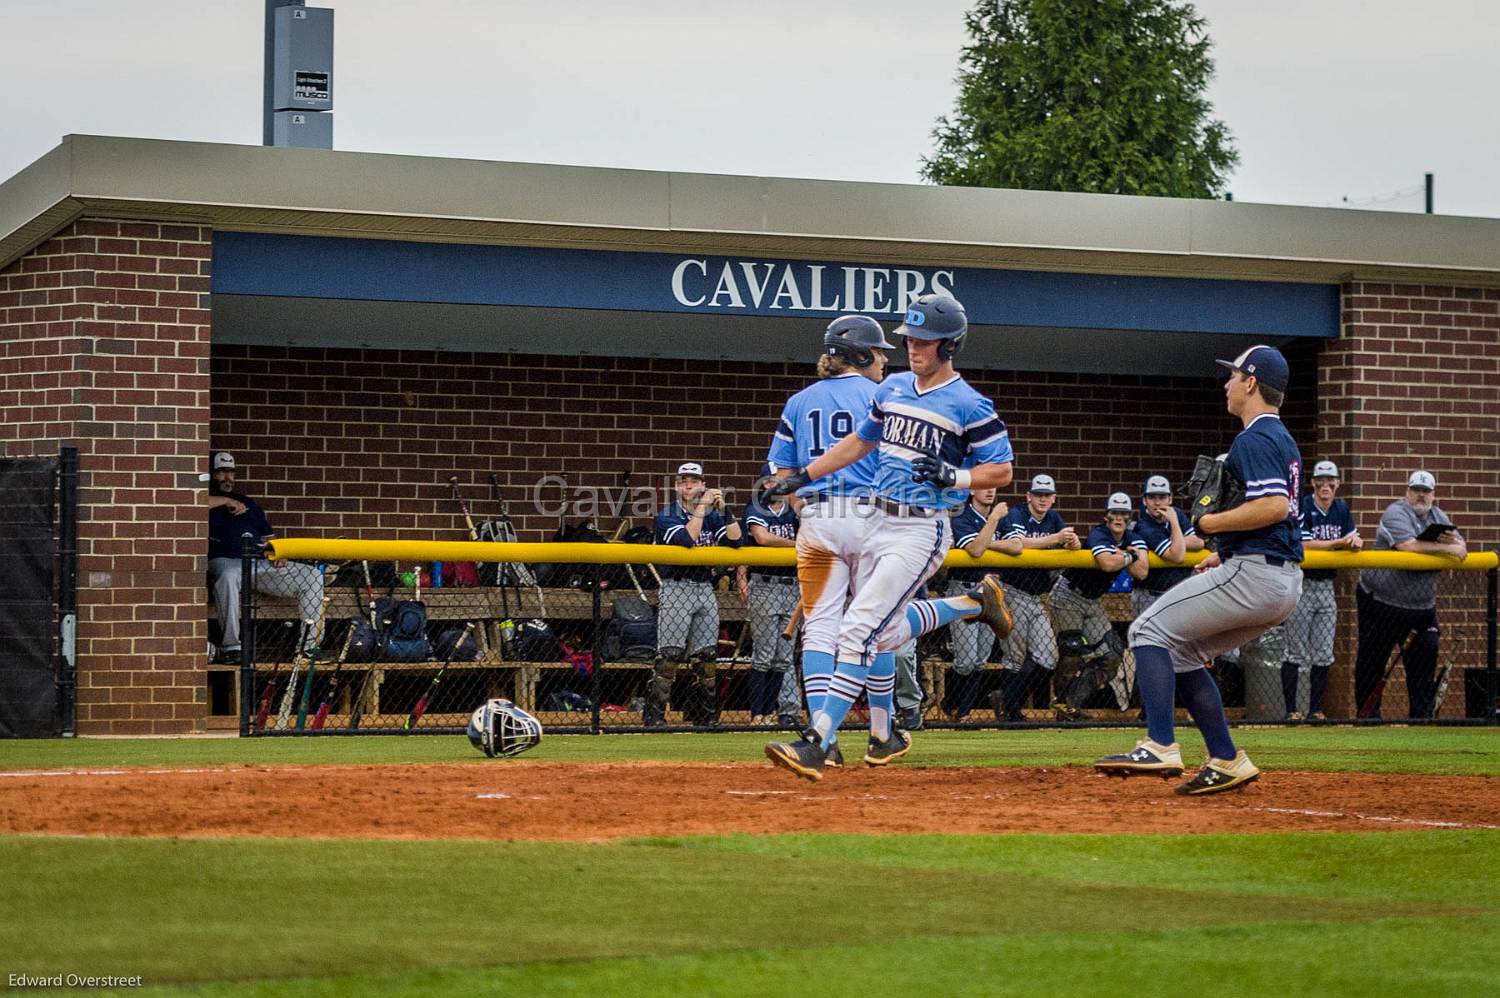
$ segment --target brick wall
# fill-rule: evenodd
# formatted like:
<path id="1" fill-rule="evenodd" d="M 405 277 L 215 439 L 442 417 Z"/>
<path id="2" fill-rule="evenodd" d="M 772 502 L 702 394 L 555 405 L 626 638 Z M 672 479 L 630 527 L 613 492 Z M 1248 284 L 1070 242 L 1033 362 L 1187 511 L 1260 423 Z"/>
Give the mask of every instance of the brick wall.
<path id="1" fill-rule="evenodd" d="M 1436 475 L 1438 502 L 1467 535 L 1471 548 L 1500 546 L 1500 481 L 1495 472 L 1500 450 L 1500 290 L 1358 282 L 1343 287 L 1343 333 L 1319 357 L 1321 392 L 1317 437 L 1329 456 L 1341 462 L 1346 494 L 1367 537 L 1372 537 L 1384 507 L 1402 496 L 1408 473 L 1422 467 Z"/>
<path id="2" fill-rule="evenodd" d="M 0 272 L 0 440 L 7 455 L 54 454 L 61 443 L 76 443 L 80 452 L 78 719 L 80 733 L 165 733 L 203 728 L 205 672 L 203 510 L 196 480 L 207 445 L 209 322 L 207 300 L 211 232 L 207 228 L 128 221 L 81 220 Z"/>
<path id="3" fill-rule="evenodd" d="M 244 489 L 261 501 L 279 532 L 304 535 L 462 539 L 466 529 L 451 499 L 448 477 L 457 473 L 480 518 L 494 513 L 487 475 L 499 474 L 523 540 L 549 540 L 557 519 L 531 511 L 536 482 L 547 474 L 567 474 L 569 486 L 619 490 L 624 469 L 633 471 L 632 488 L 666 489 L 678 462 L 699 459 L 713 480 L 745 490 L 762 460 L 786 397 L 811 380 L 811 366 L 655 359 L 582 358 L 220 346 L 213 349 L 213 447 L 235 452 Z M 1220 379 L 1173 379 L 969 371 L 970 381 L 994 399 L 1018 449 L 1016 499 L 1033 473 L 1045 471 L 1057 476 L 1063 515 L 1079 523 L 1096 522 L 1111 489 L 1137 492 L 1146 475 L 1160 471 L 1183 480 L 1198 453 L 1225 450 L 1239 424 L 1225 412 Z M 1301 438 L 1311 440 L 1317 405 L 1305 392 L 1287 410 L 1288 423 Z M 555 483 L 539 493 L 544 504 L 555 504 L 560 491 Z M 1298 359 L 1310 373 L 1313 354 Z"/>
<path id="4" fill-rule="evenodd" d="M 1500 483 L 1495 473 L 1500 427 L 1500 291 L 1442 286 L 1355 282 L 1342 288 L 1342 336 L 1323 350 L 1318 359 L 1321 389 L 1317 426 L 1320 454 L 1338 461 L 1345 484 L 1342 490 L 1367 541 L 1373 540 L 1383 509 L 1402 496 L 1409 471 L 1421 467 L 1436 475 L 1438 503 L 1464 531 L 1472 551 L 1500 546 Z M 1460 668 L 1479 664 L 1483 645 L 1482 580 L 1466 578 L 1443 584 L 1439 592 L 1451 594 L 1439 618 L 1444 629 L 1445 655 L 1458 655 Z M 1351 712 L 1353 633 L 1346 633 L 1330 688 L 1330 707 L 1337 717 Z M 1397 669 L 1386 692 L 1389 713 L 1405 710 L 1405 675 Z M 1461 718 L 1464 708 L 1463 685 L 1455 675 L 1441 716 Z M 1343 580 L 1351 603 L 1354 578 Z"/>

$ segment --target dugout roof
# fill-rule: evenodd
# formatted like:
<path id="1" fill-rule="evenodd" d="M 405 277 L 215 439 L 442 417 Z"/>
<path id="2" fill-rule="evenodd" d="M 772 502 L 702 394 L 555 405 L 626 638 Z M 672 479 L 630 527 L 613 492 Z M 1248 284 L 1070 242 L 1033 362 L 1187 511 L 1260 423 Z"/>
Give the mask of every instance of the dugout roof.
<path id="1" fill-rule="evenodd" d="M 1250 341 L 1338 335 L 1338 284 L 1351 279 L 1500 286 L 1500 220 L 1191 200 L 690 174 L 69 135 L 59 146 L 0 186 L 0 267 L 80 217 L 136 217 L 213 226 L 213 335 L 216 342 L 439 348 L 457 350 L 806 360 L 820 320 L 854 309 L 896 321 L 901 292 L 949 287 L 968 306 L 976 328 L 964 360 L 973 367 L 1181 374 Z"/>

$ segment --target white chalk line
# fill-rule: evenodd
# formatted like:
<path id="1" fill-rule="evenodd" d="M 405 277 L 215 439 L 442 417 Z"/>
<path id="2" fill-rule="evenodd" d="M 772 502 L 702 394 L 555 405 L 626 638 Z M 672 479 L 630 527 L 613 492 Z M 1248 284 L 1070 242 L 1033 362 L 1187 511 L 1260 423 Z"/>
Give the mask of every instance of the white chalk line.
<path id="1" fill-rule="evenodd" d="M 254 770 L 244 767 L 200 767 L 189 768 L 66 770 L 29 770 L 0 772 L 0 778 L 88 777 L 107 776 L 132 776 L 155 775 L 171 776 L 212 773 L 239 772 L 248 772 Z M 304 767 L 277 766 L 277 772 L 299 770 Z"/>
<path id="2" fill-rule="evenodd" d="M 1500 827 L 1492 824 L 1481 824 L 1379 815 L 1370 815 L 1353 812 L 1344 812 L 1272 807 L 1252 807 L 1251 810 L 1273 813 L 1331 818 L 1352 819 L 1375 822 L 1416 825 L 1424 827 L 1466 829 L 1495 829 Z"/>
<path id="3" fill-rule="evenodd" d="M 503 792 L 489 792 L 476 794 L 474 799 L 483 800 L 529 800 L 536 801 L 549 799 L 545 796 L 541 795 L 515 795 Z"/>

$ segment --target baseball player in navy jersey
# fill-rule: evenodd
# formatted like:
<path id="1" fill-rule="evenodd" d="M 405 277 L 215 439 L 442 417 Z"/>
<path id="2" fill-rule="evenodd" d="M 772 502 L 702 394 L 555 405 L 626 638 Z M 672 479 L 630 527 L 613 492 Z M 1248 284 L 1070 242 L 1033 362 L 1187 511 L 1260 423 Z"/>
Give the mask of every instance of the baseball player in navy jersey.
<path id="1" fill-rule="evenodd" d="M 658 653 L 652 678 L 648 681 L 642 721 L 647 726 L 663 726 L 671 688 L 680 664 L 691 662 L 699 687 L 684 706 L 684 719 L 694 725 L 711 726 L 717 722 L 717 647 L 719 616 L 717 600 L 710 581 L 712 569 L 706 567 L 662 565 L 658 620 Z M 655 524 L 655 543 L 691 547 L 720 545 L 739 548 L 743 536 L 738 521 L 727 513 L 721 490 L 706 488 L 703 469 L 698 462 L 685 462 L 678 467 L 675 488 L 678 499 L 658 513 Z"/>
<path id="2" fill-rule="evenodd" d="M 873 454 L 792 487 L 802 505 L 797 540 L 797 569 L 802 610 L 802 666 L 805 697 L 810 715 L 820 709 L 834 673 L 838 635 L 849 593 L 859 585 L 869 564 L 859 560 L 870 521 L 868 514 L 873 497 L 877 461 Z M 785 481 L 795 469 L 807 468 L 864 420 L 887 367 L 886 350 L 894 349 L 878 322 L 865 315 L 845 315 L 828 324 L 817 368 L 819 380 L 788 398 L 766 460 Z M 835 735 L 826 759 L 829 765 L 843 764 Z"/>
<path id="3" fill-rule="evenodd" d="M 977 626 L 971 618 L 951 625 L 952 662 L 955 679 L 950 699 L 954 721 L 964 721 L 972 711 L 978 698 L 981 672 L 996 642 L 991 628 Z M 999 527 L 1008 512 L 1006 503 L 996 503 L 996 489 L 975 489 L 971 491 L 969 501 L 952 519 L 953 545 L 976 558 L 991 550 L 1000 550 L 1001 541 L 994 540 Z M 980 568 L 955 568 L 948 571 L 947 596 L 961 596 L 972 592 L 988 571 Z"/>
<path id="4" fill-rule="evenodd" d="M 954 371 L 953 359 L 968 328 L 962 305 L 947 295 L 925 295 L 912 303 L 897 334 L 904 335 L 911 369 L 883 381 L 859 427 L 802 470 L 771 487 L 773 492 L 788 493 L 875 453 L 878 463 L 864 546 L 858 554 L 864 576 L 843 616 L 833 679 L 811 725 L 797 742 L 768 744 L 765 754 L 776 764 L 810 780 L 820 779 L 832 737 L 860 692 L 869 694 L 871 733 L 864 762 L 882 766 L 909 750 L 911 738 L 893 725 L 894 657 L 876 653 L 893 651 L 912 637 L 965 617 L 978 617 L 1004 638 L 1011 624 L 998 578 L 987 574 L 974 595 L 912 601 L 945 558 L 951 545 L 950 512 L 963 504 L 971 488 L 1001 488 L 1011 483 L 1013 454 L 1007 430 L 990 403 Z"/>
<path id="5" fill-rule="evenodd" d="M 1170 482 L 1165 476 L 1155 475 L 1148 478 L 1143 489 L 1142 505 L 1132 528 L 1162 561 L 1177 565 L 1182 564 L 1187 553 L 1203 550 L 1204 543 L 1185 512 L 1173 506 Z M 1192 575 L 1191 568 L 1154 568 L 1142 583 L 1132 587 L 1132 616 L 1139 617 L 1166 591 Z"/>
<path id="6" fill-rule="evenodd" d="M 752 643 L 749 694 L 752 725 L 776 720 L 800 728 L 800 695 L 792 662 L 793 639 L 783 634 L 799 600 L 795 567 L 740 566 L 739 587 L 747 607 Z M 795 548 L 798 518 L 790 502 L 784 496 L 765 508 L 752 501 L 746 508 L 743 526 L 744 546 Z"/>
<path id="7" fill-rule="evenodd" d="M 1302 595 L 1286 624 L 1287 656 L 1280 669 L 1287 720 L 1297 721 L 1304 718 L 1296 703 L 1301 672 L 1310 667 L 1307 719 L 1324 720 L 1323 700 L 1334 655 L 1337 613 L 1334 589 L 1335 570 L 1330 569 L 1304 570 Z M 1311 494 L 1302 497 L 1299 522 L 1303 547 L 1307 550 L 1361 550 L 1363 543 L 1347 504 L 1336 497 L 1341 482 L 1338 468 L 1333 461 L 1322 460 L 1313 465 Z"/>
<path id="8" fill-rule="evenodd" d="M 1099 600 L 1123 569 L 1138 583 L 1148 577 L 1148 545 L 1129 528 L 1134 508 L 1128 494 L 1116 491 L 1107 498 L 1104 521 L 1093 527 L 1084 543 L 1093 555 L 1096 568 L 1070 568 L 1063 571 L 1052 589 L 1051 600 L 1053 619 L 1057 629 L 1059 654 L 1071 666 L 1070 675 L 1058 674 L 1060 686 L 1052 707 L 1060 720 L 1075 721 L 1087 718 L 1082 706 L 1094 692 L 1113 680 L 1128 704 L 1128 679 L 1125 675 L 1124 646 Z"/>
<path id="9" fill-rule="evenodd" d="M 1052 622 L 1041 601 L 1052 589 L 1058 572 L 1046 569 L 1006 569 L 999 572 L 1014 625 L 1005 645 L 1000 691 L 991 694 L 990 701 L 999 722 L 1023 722 L 1021 705 L 1028 686 L 1040 670 L 1052 671 L 1057 665 L 1058 651 Z M 1055 508 L 1057 487 L 1051 475 L 1037 474 L 1032 480 L 1023 506 L 1010 509 L 999 526 L 1000 540 L 993 544 L 994 549 L 1008 555 L 1019 555 L 1024 549 L 1080 549 L 1080 539 Z"/>
<path id="10" fill-rule="evenodd" d="M 1148 736 L 1130 752 L 1096 760 L 1097 771 L 1121 777 L 1150 772 L 1170 778 L 1184 771 L 1174 732 L 1174 698 L 1180 696 L 1207 744 L 1209 759 L 1193 777 L 1179 786 L 1176 793 L 1192 796 L 1217 793 L 1245 785 L 1258 777 L 1260 771 L 1232 741 L 1217 685 L 1204 666 L 1215 657 L 1252 639 L 1289 617 L 1301 594 L 1301 535 L 1296 522 L 1303 465 L 1299 450 L 1278 415 L 1289 378 L 1288 365 L 1279 350 L 1258 344 L 1231 361 L 1216 362 L 1232 371 L 1225 384 L 1226 407 L 1244 425 L 1228 452 L 1225 470 L 1245 484 L 1244 501 L 1234 508 L 1200 515 L 1194 525 L 1200 534 L 1213 535 L 1218 550 L 1198 564 L 1194 575 L 1162 596 L 1131 626 L 1129 642 L 1135 656 L 1137 682 L 1147 719 Z"/>

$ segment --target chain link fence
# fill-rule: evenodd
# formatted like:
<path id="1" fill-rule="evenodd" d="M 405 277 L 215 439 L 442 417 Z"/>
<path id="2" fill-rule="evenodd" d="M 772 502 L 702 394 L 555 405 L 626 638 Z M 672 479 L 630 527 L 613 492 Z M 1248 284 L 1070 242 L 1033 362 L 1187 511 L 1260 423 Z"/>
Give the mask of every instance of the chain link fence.
<path id="1" fill-rule="evenodd" d="M 556 732 L 800 728 L 807 720 L 800 682 L 798 634 L 788 629 L 800 596 L 793 569 L 781 564 L 720 565 L 703 581 L 685 581 L 652 564 L 343 561 L 265 561 L 254 551 L 241 562 L 240 713 L 243 734 L 455 732 L 488 697 L 509 698 Z M 1453 723 L 1496 723 L 1495 571 L 1340 570 L 1308 577 L 1300 606 L 1287 622 L 1213 663 L 1231 719 L 1252 722 L 1439 721 Z M 923 636 L 898 652 L 897 722 L 909 728 L 1140 724 L 1133 658 L 1124 641 L 1130 621 L 1150 600 L 1124 589 L 1086 601 L 1042 569 L 1030 587 L 1008 589 L 1017 629 L 1001 643 L 984 626 L 955 623 Z M 950 595 L 960 588 L 940 573 L 928 595 Z M 847 722 L 858 727 L 866 718 L 861 701 Z M 731 563 L 741 554 L 722 549 L 709 557 Z M 653 561 L 663 549 L 630 548 Z"/>

